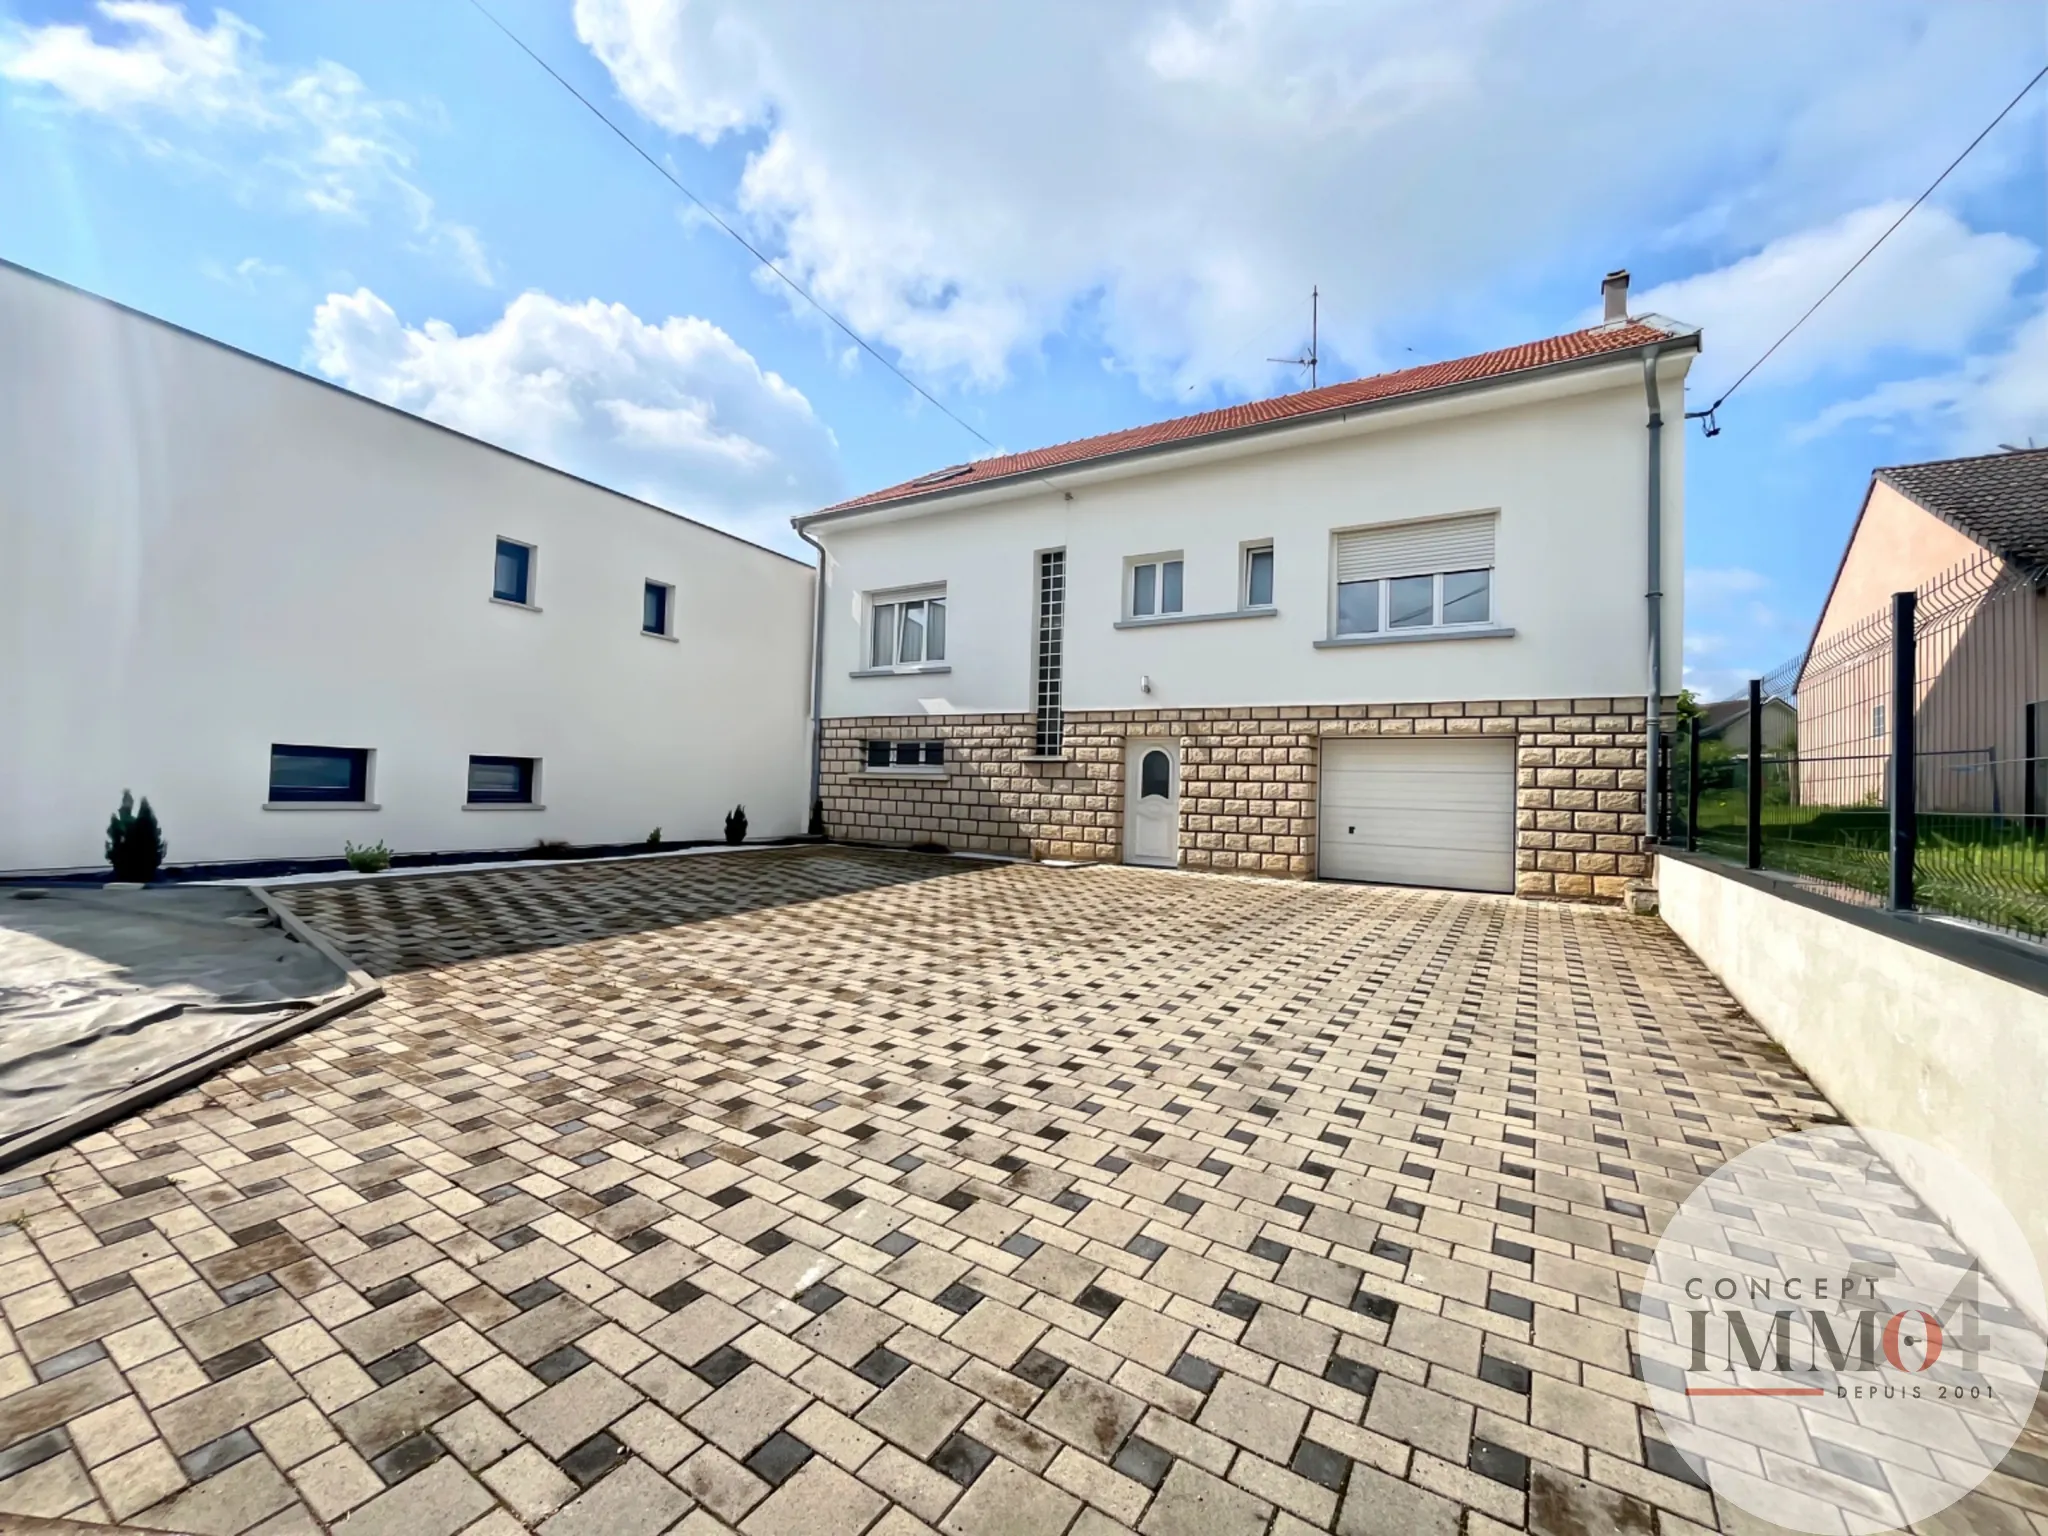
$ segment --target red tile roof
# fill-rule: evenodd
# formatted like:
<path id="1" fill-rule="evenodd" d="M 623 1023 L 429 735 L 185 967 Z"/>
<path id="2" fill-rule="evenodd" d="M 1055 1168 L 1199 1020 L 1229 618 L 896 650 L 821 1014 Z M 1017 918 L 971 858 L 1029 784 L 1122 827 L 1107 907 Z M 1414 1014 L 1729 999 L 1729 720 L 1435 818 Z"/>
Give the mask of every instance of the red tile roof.
<path id="1" fill-rule="evenodd" d="M 1588 329 L 1462 358 L 1371 376 L 1354 381 L 1208 411 L 1020 453 L 996 455 L 929 474 L 827 507 L 826 513 L 859 510 L 935 493 L 948 494 L 1020 475 L 1030 475 L 1122 454 L 1481 380 L 1500 379 L 1555 364 L 1629 351 L 1694 333 L 1649 320 L 1632 320 L 1626 324 Z"/>

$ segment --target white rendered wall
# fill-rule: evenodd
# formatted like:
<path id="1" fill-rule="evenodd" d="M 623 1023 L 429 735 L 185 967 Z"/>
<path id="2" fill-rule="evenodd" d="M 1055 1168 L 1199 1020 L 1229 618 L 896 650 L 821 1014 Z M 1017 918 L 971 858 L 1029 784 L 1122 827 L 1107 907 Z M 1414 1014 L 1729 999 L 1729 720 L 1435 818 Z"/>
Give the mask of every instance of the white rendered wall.
<path id="1" fill-rule="evenodd" d="M 915 713 L 927 707 L 1010 712 L 1029 709 L 1035 551 L 1064 546 L 1068 559 L 1065 707 L 1076 709 L 1524 699 L 1641 694 L 1647 687 L 1646 410 L 1640 361 L 1632 356 L 1605 368 L 1362 416 L 1339 428 L 1309 428 L 1115 471 L 1112 479 L 1055 471 L 1053 487 L 923 515 L 821 522 L 812 529 L 830 554 L 824 687 L 826 716 Z M 1331 530 L 1497 507 L 1494 622 L 1515 629 L 1514 637 L 1316 649 L 1331 632 Z M 1183 551 L 1187 614 L 1236 609 L 1242 545 L 1270 539 L 1276 547 L 1275 617 L 1118 630 L 1127 556 Z M 864 664 L 863 593 L 943 581 L 949 596 L 947 673 L 880 678 L 849 677 Z M 1683 488 L 1682 376 L 1691 354 L 1673 354 L 1663 365 L 1665 682 L 1676 691 L 1682 630 Z"/>
<path id="2" fill-rule="evenodd" d="M 744 800 L 755 836 L 801 832 L 807 815 L 811 569 L 764 550 L 190 336 L 13 268 L 0 266 L 0 871 L 100 865 L 104 825 L 124 786 L 152 798 L 175 862 L 339 855 L 345 838 L 411 851 L 522 847 L 542 838 L 581 842 L 718 837 L 725 811 Z M 263 810 L 272 742 L 374 748 L 374 810 Z M 469 753 L 539 757 L 543 810 L 464 810 Z M 535 613 L 490 601 L 497 536 L 537 545 Z M 675 643 L 639 634 L 644 580 L 674 583 Z"/>

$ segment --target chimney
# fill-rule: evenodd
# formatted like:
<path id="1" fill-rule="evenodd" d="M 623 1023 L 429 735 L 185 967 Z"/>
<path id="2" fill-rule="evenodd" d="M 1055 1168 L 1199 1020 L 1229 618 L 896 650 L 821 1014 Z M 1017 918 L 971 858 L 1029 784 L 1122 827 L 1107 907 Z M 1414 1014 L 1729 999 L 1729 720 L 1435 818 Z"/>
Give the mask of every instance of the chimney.
<path id="1" fill-rule="evenodd" d="M 1610 324 L 1627 319 L 1630 276 L 1627 269 L 1617 269 L 1607 274 L 1602 283 L 1604 311 L 1603 322 Z"/>

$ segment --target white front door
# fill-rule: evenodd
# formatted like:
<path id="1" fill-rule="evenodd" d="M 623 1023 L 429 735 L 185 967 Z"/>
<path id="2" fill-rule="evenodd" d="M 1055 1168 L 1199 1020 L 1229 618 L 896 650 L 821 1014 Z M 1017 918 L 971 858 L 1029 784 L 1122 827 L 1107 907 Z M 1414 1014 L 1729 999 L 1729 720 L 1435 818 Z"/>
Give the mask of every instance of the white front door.
<path id="1" fill-rule="evenodd" d="M 1178 743 L 1160 740 L 1132 740 L 1127 747 L 1125 861 L 1130 864 L 1172 867 L 1178 864 L 1179 756 Z"/>

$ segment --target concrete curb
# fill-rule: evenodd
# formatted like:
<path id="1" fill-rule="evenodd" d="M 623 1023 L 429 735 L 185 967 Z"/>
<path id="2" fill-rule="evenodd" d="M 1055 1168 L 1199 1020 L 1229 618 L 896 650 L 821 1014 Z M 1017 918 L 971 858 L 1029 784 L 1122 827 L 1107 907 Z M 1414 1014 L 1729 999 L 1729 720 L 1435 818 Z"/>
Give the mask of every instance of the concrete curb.
<path id="1" fill-rule="evenodd" d="M 317 950 L 345 973 L 349 991 L 178 1065 L 172 1070 L 50 1124 L 0 1142 L 0 1172 L 9 1171 L 41 1155 L 61 1149 L 81 1137 L 169 1098 L 243 1059 L 369 1004 L 384 995 L 383 985 L 353 963 L 322 934 L 284 909 L 260 888 L 252 892 L 292 936 Z"/>

